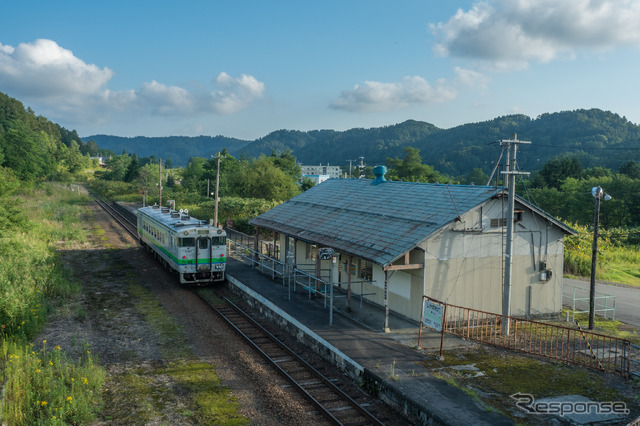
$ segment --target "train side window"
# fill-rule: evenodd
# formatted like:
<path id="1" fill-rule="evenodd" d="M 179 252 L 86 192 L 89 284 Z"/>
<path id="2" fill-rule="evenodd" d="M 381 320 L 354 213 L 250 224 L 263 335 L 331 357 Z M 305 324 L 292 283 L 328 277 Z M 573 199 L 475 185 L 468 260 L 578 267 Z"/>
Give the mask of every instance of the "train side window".
<path id="1" fill-rule="evenodd" d="M 188 238 L 178 238 L 178 247 L 194 247 L 195 245 L 195 238 L 190 237 Z"/>

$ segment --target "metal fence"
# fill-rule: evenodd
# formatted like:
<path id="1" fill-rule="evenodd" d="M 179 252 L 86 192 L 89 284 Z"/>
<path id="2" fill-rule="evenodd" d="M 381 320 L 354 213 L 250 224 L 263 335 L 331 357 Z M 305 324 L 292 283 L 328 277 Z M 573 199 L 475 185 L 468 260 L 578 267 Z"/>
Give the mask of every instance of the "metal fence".
<path id="1" fill-rule="evenodd" d="M 444 311 L 444 331 L 468 339 L 501 347 L 615 373 L 628 377 L 631 372 L 631 345 L 629 341 L 584 330 L 513 317 L 447 304 Z"/>
<path id="2" fill-rule="evenodd" d="M 270 256 L 278 251 L 278 246 L 264 242 L 258 244 L 259 249 L 255 251 L 255 237 L 233 230 L 227 229 L 227 239 L 228 255 L 234 257 L 250 267 L 257 269 L 264 275 L 269 274 L 274 281 L 281 280 L 283 286 L 288 286 L 289 292 L 289 299 L 291 299 L 291 292 L 306 291 L 309 298 L 317 296 L 322 297 L 326 309 L 328 303 L 333 304 L 333 299 L 347 297 L 346 293 L 340 285 L 348 283 L 332 282 L 330 269 L 320 269 L 320 277 L 315 274 L 319 271 L 312 265 L 301 265 L 297 268 L 293 263 L 282 262 Z M 360 291 L 352 294 L 360 300 L 360 308 L 367 297 L 377 293 L 364 293 L 364 283 L 370 283 L 374 281 L 356 280 L 351 282 L 352 285 L 360 284 Z"/>
<path id="3" fill-rule="evenodd" d="M 589 313 L 589 307 L 590 297 L 589 290 L 568 284 L 563 284 L 564 286 L 569 288 L 572 294 L 571 296 L 563 295 L 563 305 L 568 307 L 571 309 L 572 321 L 575 321 L 575 314 L 585 313 Z M 596 292 L 596 296 L 594 299 L 594 312 L 601 315 L 605 318 L 610 314 L 611 319 L 615 321 L 615 296 L 608 295 L 603 293 Z"/>
<path id="4" fill-rule="evenodd" d="M 317 277 L 310 271 L 300 269 L 275 259 L 272 255 L 277 252 L 277 246 L 267 243 L 259 243 L 259 249 L 255 251 L 255 237 L 251 236 L 232 230 L 227 230 L 228 254 L 240 260 L 244 263 L 254 268 L 259 269 L 262 274 L 269 274 L 273 280 L 281 279 L 283 285 L 289 286 L 289 292 L 294 292 L 300 287 L 308 292 L 309 298 L 313 296 L 318 295 L 324 298 L 326 307 L 326 300 L 330 292 L 330 280 Z"/>
<path id="5" fill-rule="evenodd" d="M 640 380 L 640 346 L 631 343 L 630 360 L 630 374 L 634 376 Z"/>

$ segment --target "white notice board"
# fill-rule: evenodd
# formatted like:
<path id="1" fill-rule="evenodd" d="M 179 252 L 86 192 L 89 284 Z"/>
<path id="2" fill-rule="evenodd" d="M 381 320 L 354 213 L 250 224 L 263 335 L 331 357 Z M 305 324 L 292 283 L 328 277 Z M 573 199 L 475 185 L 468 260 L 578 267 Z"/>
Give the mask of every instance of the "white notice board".
<path id="1" fill-rule="evenodd" d="M 425 298 L 424 301 L 424 311 L 422 321 L 424 325 L 434 329 L 437 331 L 442 331 L 443 315 L 444 306 L 440 304 L 431 301 Z"/>

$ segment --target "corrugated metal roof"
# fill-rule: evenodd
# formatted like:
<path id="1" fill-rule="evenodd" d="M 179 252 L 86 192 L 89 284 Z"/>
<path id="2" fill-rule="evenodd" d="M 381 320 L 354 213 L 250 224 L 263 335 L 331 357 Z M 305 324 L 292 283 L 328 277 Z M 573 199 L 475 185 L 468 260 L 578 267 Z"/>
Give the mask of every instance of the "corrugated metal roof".
<path id="1" fill-rule="evenodd" d="M 307 241 L 365 258 L 381 265 L 389 264 L 417 245 L 429 235 L 457 217 L 501 192 L 500 188 L 493 187 L 415 183 L 388 181 L 374 186 L 369 179 L 332 179 L 321 183 L 250 221 L 254 225 L 270 229 Z"/>

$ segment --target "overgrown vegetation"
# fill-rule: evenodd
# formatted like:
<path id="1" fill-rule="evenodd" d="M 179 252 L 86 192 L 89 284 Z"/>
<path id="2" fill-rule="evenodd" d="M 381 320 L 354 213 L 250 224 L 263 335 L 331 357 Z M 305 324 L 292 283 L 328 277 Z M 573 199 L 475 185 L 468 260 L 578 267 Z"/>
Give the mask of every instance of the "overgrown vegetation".
<path id="1" fill-rule="evenodd" d="M 596 270 L 596 279 L 605 281 L 640 286 L 640 245 L 635 243 L 638 237 L 638 229 L 632 229 L 611 228 L 600 230 L 598 240 L 598 254 Z M 570 236 L 565 238 L 565 272 L 570 275 L 586 277 L 591 275 L 593 244 L 593 231 L 586 226 L 574 224 L 571 226 L 579 233 L 575 236 Z"/>
<path id="2" fill-rule="evenodd" d="M 23 188 L 20 195 L 0 197 L 2 204 L 12 206 L 12 223 L 2 223 L 0 242 L 0 313 L 0 368 L 5 386 L 0 408 L 0 418 L 9 424 L 80 424 L 92 420 L 100 404 L 100 388 L 104 379 L 104 372 L 95 362 L 88 347 L 80 359 L 69 359 L 54 342 L 43 341 L 35 347 L 31 342 L 47 321 L 48 313 L 79 290 L 77 283 L 73 282 L 61 264 L 55 249 L 57 245 L 72 241 L 81 241 L 87 237 L 78 223 L 78 217 L 87 198 L 67 189 L 47 185 L 33 191 Z"/>

